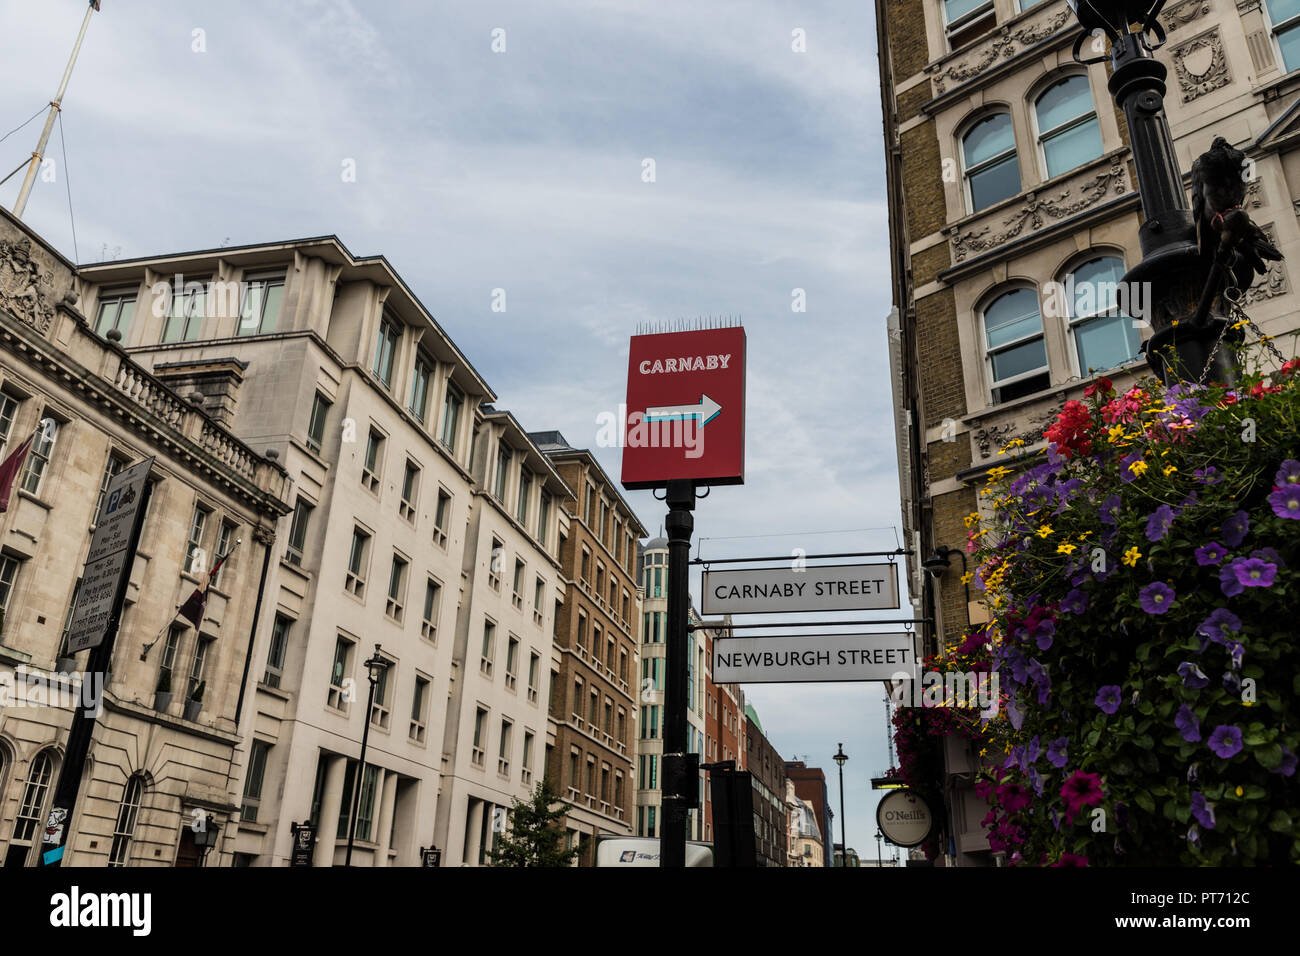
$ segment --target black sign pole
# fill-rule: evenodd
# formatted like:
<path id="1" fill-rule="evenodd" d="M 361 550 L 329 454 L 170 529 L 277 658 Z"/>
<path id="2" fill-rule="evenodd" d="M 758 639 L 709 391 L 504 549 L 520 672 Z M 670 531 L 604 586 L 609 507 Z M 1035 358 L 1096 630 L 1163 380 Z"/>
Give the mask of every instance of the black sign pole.
<path id="1" fill-rule="evenodd" d="M 662 793 L 661 868 L 685 868 L 687 813 L 698 787 L 697 782 L 689 779 L 687 701 L 689 657 L 689 556 L 695 501 L 695 485 L 690 479 L 673 479 L 667 483 L 665 500 L 669 507 L 666 523 L 669 556 L 668 569 L 666 672 L 664 742 L 664 769 Z"/>
<path id="2" fill-rule="evenodd" d="M 74 815 L 75 807 L 97 718 L 96 713 L 102 705 L 122 610 L 144 518 L 152 491 L 152 482 L 144 481 L 142 499 L 133 518 L 126 561 L 112 605 L 109 622 L 103 640 L 91 649 L 83 679 L 83 683 L 94 675 L 103 675 L 99 693 L 94 701 L 87 702 L 85 692 L 80 694 L 70 730 L 66 753 L 55 790 L 48 826 L 54 827 L 53 838 L 41 845 L 42 863 L 55 868 L 61 866 Z"/>

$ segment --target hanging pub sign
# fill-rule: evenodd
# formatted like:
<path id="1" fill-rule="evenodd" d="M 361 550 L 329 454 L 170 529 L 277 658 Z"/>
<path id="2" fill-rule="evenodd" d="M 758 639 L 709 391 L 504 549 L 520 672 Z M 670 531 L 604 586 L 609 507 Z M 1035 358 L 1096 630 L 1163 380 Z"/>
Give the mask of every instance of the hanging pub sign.
<path id="1" fill-rule="evenodd" d="M 809 567 L 703 571 L 702 611 L 704 615 L 895 609 L 900 607 L 897 565 L 891 563 Z"/>
<path id="2" fill-rule="evenodd" d="M 743 483 L 745 423 L 745 332 L 741 326 L 633 336 L 630 344 L 627 397 L 623 418 L 622 484 L 629 489 L 663 487 L 671 480 L 687 479 L 703 485 Z"/>
<path id="3" fill-rule="evenodd" d="M 929 836 L 933 826 L 933 813 L 924 798 L 909 789 L 896 789 L 888 792 L 880 801 L 877 808 L 877 825 L 885 838 L 898 847 L 915 847 L 924 842 Z"/>

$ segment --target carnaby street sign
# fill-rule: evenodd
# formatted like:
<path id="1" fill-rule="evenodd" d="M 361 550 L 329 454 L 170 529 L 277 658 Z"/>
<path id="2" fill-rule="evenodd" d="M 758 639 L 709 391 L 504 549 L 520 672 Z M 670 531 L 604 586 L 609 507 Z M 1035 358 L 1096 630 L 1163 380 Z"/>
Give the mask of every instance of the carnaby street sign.
<path id="1" fill-rule="evenodd" d="M 621 480 L 626 488 L 660 487 L 675 479 L 689 479 L 701 485 L 744 483 L 745 333 L 742 327 L 724 328 L 632 336 L 630 347 Z"/>
<path id="2" fill-rule="evenodd" d="M 705 571 L 703 575 L 702 613 L 706 615 L 791 612 L 895 609 L 900 607 L 896 564 L 886 563 L 811 567 Z"/>
<path id="3" fill-rule="evenodd" d="M 778 636 L 722 638 L 715 641 L 712 680 L 716 683 L 751 683 L 881 681 L 916 677 L 915 633 L 903 632 L 841 635 L 784 635 Z"/>

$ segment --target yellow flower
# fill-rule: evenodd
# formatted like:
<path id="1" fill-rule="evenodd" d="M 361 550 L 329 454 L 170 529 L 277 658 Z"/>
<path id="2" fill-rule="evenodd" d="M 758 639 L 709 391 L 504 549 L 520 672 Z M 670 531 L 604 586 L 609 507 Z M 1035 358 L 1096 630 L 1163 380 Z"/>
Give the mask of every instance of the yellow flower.
<path id="1" fill-rule="evenodd" d="M 1242 702 L 1243 706 L 1250 707 L 1254 706 L 1254 702 L 1247 700 Z"/>
<path id="2" fill-rule="evenodd" d="M 1127 549 L 1122 557 L 1122 562 L 1130 567 L 1134 567 L 1141 556 L 1141 553 L 1137 547 L 1134 546 Z"/>
<path id="3" fill-rule="evenodd" d="M 980 753 L 979 751 L 979 756 L 984 757 L 987 753 L 987 748 L 981 748 Z"/>
<path id="4" fill-rule="evenodd" d="M 973 578 L 973 572 L 967 572 L 962 575 L 961 580 L 961 584 L 968 584 Z"/>
<path id="5" fill-rule="evenodd" d="M 969 528 L 974 523 L 979 521 L 980 517 L 978 512 L 972 512 L 964 518 L 965 527 Z"/>
<path id="6" fill-rule="evenodd" d="M 1117 423 L 1108 430 L 1108 440 L 1112 443 L 1124 437 L 1125 434 L 1123 424 Z"/>
<path id="7" fill-rule="evenodd" d="M 1238 798 L 1244 796 L 1244 790 L 1241 786 L 1237 786 L 1235 790 L 1235 794 Z"/>
<path id="8" fill-rule="evenodd" d="M 1171 465 L 1167 466 L 1163 469 L 1163 473 L 1166 477 L 1178 471 L 1176 466 Z"/>
<path id="9" fill-rule="evenodd" d="M 1066 543 L 1061 543 L 1056 549 L 1058 553 L 1070 554 L 1072 551 L 1077 549 L 1077 545 Z"/>
<path id="10" fill-rule="evenodd" d="M 1035 533 L 1041 538 L 1045 539 L 1053 533 L 1053 529 L 1048 525 L 1044 524 Z"/>
<path id="11" fill-rule="evenodd" d="M 1139 460 L 1134 462 L 1129 465 L 1129 470 L 1133 473 L 1135 477 L 1140 477 L 1149 469 L 1147 463 Z"/>
<path id="12" fill-rule="evenodd" d="M 988 483 L 992 484 L 1012 473 L 1010 469 L 1001 466 L 997 466 L 989 470 L 988 474 Z"/>

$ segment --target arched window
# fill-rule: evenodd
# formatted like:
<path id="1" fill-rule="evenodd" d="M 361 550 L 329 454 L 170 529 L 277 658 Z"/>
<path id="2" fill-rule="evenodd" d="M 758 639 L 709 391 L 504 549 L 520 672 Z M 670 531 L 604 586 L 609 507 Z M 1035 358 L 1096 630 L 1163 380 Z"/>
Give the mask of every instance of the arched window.
<path id="1" fill-rule="evenodd" d="M 1139 355 L 1140 336 L 1130 315 L 1120 309 L 1121 304 L 1132 308 L 1122 282 L 1125 271 L 1123 260 L 1115 256 L 1099 256 L 1078 266 L 1067 278 L 1065 284 L 1068 319 L 1078 361 L 1079 374 L 1086 376 L 1089 370 L 1104 371 L 1132 361 Z"/>
<path id="2" fill-rule="evenodd" d="M 1041 93 L 1035 102 L 1035 113 L 1041 150 L 1049 179 L 1101 156 L 1102 148 L 1100 133 L 1088 79 L 1084 74 L 1074 74 L 1057 81 Z"/>
<path id="3" fill-rule="evenodd" d="M 46 804 L 54 774 L 54 758 L 51 751 L 46 750 L 39 753 L 31 763 L 23 789 L 5 865 L 26 866 L 26 858 L 38 834 L 42 833 L 46 823 Z"/>
<path id="4" fill-rule="evenodd" d="M 1001 403 L 1047 388 L 1050 382 L 1038 296 L 1032 288 L 1014 288 L 997 297 L 982 311 L 990 385 L 994 404 Z"/>
<path id="5" fill-rule="evenodd" d="M 1290 72 L 1300 67 L 1300 0 L 1266 0 L 1269 21 L 1280 53 L 1284 72 Z"/>
<path id="6" fill-rule="evenodd" d="M 962 136 L 962 156 L 971 212 L 978 211 L 1021 192 L 1020 175 L 1010 114 L 1004 112 L 993 114 L 978 121 Z"/>
<path id="7" fill-rule="evenodd" d="M 124 867 L 129 857 L 130 847 L 138 813 L 144 791 L 144 776 L 138 773 L 128 779 L 118 813 L 108 865 L 112 867 Z"/>

